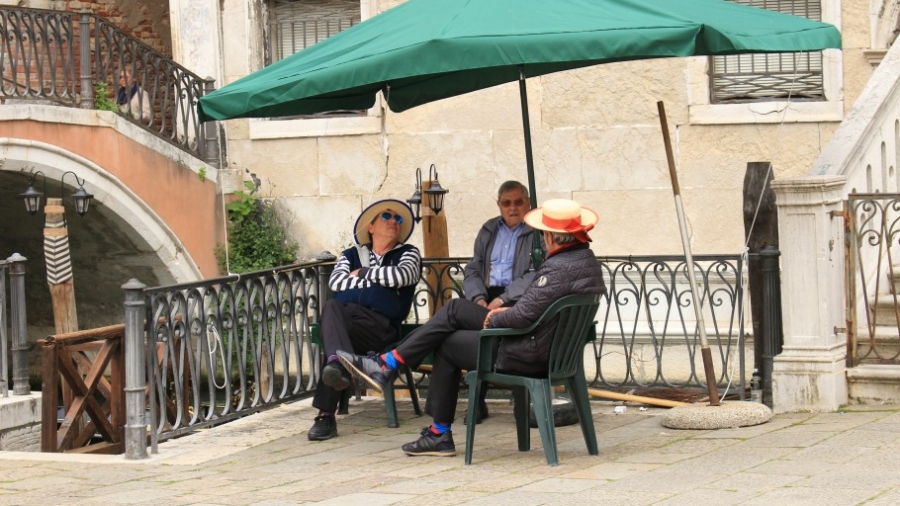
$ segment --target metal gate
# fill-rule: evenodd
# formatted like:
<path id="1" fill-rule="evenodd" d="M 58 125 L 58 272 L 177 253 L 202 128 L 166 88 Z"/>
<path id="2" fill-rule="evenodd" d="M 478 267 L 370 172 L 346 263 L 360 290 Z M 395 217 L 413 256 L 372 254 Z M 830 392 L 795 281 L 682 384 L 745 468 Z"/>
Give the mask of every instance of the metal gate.
<path id="1" fill-rule="evenodd" d="M 900 289 L 900 194 L 851 194 L 845 202 L 846 294 L 847 339 L 847 365 L 851 367 L 863 364 L 900 364 L 900 307 L 898 293 Z"/>

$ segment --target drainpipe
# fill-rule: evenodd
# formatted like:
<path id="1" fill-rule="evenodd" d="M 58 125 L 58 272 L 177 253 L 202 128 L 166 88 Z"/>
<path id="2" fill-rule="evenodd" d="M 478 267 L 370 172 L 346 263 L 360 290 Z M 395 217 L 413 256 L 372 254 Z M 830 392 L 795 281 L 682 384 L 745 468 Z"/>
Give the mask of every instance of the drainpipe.
<path id="1" fill-rule="evenodd" d="M 760 257 L 761 269 L 763 273 L 763 307 L 762 330 L 763 347 L 762 352 L 763 358 L 762 367 L 763 391 L 763 401 L 768 407 L 773 407 L 772 384 L 773 358 L 781 353 L 783 344 L 781 309 L 781 299 L 779 263 L 780 251 L 772 246 L 768 246 L 759 253 Z"/>

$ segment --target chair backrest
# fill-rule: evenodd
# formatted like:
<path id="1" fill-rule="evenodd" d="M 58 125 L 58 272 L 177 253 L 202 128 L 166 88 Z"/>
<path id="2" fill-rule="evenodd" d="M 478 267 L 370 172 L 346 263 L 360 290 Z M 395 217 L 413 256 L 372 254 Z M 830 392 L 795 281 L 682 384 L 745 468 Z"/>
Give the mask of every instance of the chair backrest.
<path id="1" fill-rule="evenodd" d="M 583 356 L 583 351 L 586 344 L 589 328 L 593 325 L 599 305 L 599 295 L 595 294 L 566 295 L 553 303 L 542 316 L 541 320 L 548 321 L 558 318 L 549 356 L 548 369 L 548 375 L 551 380 L 574 376 L 579 370 L 579 366 Z"/>

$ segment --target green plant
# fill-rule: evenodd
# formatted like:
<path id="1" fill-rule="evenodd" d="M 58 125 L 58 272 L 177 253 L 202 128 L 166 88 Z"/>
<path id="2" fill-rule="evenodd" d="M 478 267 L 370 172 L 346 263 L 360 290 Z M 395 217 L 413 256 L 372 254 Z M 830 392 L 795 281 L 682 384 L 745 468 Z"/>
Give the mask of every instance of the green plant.
<path id="1" fill-rule="evenodd" d="M 110 99 L 110 95 L 108 85 L 106 82 L 97 82 L 94 86 L 94 99 L 95 109 L 100 110 L 104 110 L 118 112 L 120 107 L 112 100 Z"/>
<path id="2" fill-rule="evenodd" d="M 256 197 L 253 192 L 257 189 L 252 182 L 245 182 L 246 191 L 235 192 L 236 200 L 226 205 L 229 223 L 228 232 L 228 250 L 221 244 L 216 246 L 216 254 L 221 272 L 240 273 L 266 269 L 296 262 L 297 243 L 287 239 L 284 225 L 280 220 L 273 202 Z"/>
<path id="3" fill-rule="evenodd" d="M 201 166 L 198 172 L 198 175 L 201 181 L 205 181 L 207 177 L 207 170 L 205 166 Z"/>

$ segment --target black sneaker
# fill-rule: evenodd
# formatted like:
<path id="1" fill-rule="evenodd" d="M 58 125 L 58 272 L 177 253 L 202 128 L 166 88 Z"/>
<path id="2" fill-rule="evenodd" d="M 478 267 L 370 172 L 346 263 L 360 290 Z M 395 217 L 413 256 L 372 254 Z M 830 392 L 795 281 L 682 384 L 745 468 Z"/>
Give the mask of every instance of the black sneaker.
<path id="1" fill-rule="evenodd" d="M 360 355 L 356 355 L 342 351 L 337 351 L 337 355 L 340 361 L 346 366 L 355 372 L 361 378 L 370 384 L 375 389 L 382 392 L 390 379 L 393 371 L 382 368 L 379 357 L 376 353 L 372 352 L 364 356 Z"/>
<path id="2" fill-rule="evenodd" d="M 414 456 L 429 456 L 450 457 L 456 455 L 455 445 L 452 436 L 452 431 L 448 431 L 443 434 L 439 435 L 434 434 L 429 426 L 421 431 L 421 436 L 417 441 L 403 445 L 402 449 L 407 455 Z"/>
<path id="3" fill-rule="evenodd" d="M 345 369 L 336 361 L 332 361 L 327 363 L 323 368 L 322 373 L 322 382 L 333 389 L 339 391 L 346 389 L 351 384 Z"/>
<path id="4" fill-rule="evenodd" d="M 337 431 L 336 420 L 334 416 L 320 415 L 315 418 L 314 424 L 308 433 L 308 439 L 311 441 L 322 441 L 330 439 L 338 435 Z"/>

